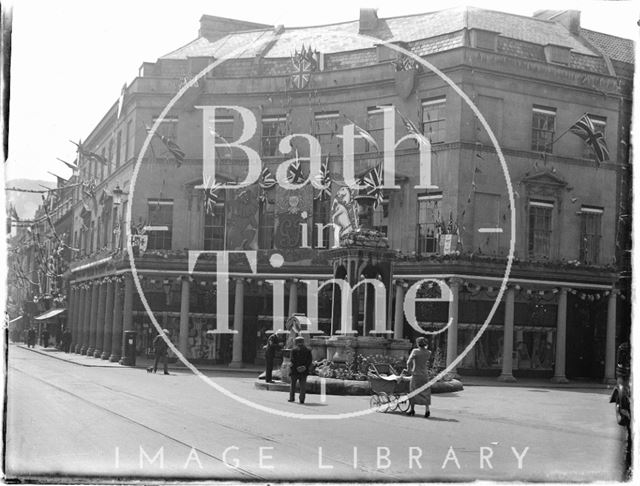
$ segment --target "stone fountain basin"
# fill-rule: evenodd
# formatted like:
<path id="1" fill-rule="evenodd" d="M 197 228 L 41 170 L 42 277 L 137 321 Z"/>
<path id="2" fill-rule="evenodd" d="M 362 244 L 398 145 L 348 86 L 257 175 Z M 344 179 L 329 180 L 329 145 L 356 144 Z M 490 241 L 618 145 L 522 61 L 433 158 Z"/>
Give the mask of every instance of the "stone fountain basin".
<path id="1" fill-rule="evenodd" d="M 352 380 L 345 380 L 333 378 L 323 378 L 325 381 L 325 393 L 329 395 L 371 395 L 372 393 L 370 385 L 368 381 Z M 447 381 L 440 381 L 435 383 L 431 388 L 433 394 L 451 393 L 464 390 L 462 382 L 456 379 L 452 379 Z M 265 373 L 262 373 L 259 377 L 255 384 L 256 388 L 272 390 L 280 390 L 284 391 L 289 389 L 289 384 L 278 381 L 275 383 L 264 383 Z M 307 378 L 307 393 L 314 394 L 320 394 L 322 377 L 312 375 Z M 280 372 L 273 371 L 273 380 L 281 380 Z"/>

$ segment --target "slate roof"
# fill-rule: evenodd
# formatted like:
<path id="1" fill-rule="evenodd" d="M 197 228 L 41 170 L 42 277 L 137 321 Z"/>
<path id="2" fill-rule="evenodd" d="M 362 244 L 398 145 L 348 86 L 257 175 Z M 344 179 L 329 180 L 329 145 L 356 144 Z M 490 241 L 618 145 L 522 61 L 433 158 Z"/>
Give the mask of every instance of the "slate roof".
<path id="1" fill-rule="evenodd" d="M 553 44 L 567 47 L 576 53 L 594 56 L 600 55 L 582 43 L 568 32 L 562 25 L 551 21 L 471 7 L 459 7 L 428 13 L 384 19 L 379 19 L 377 29 L 366 34 L 380 39 L 409 42 L 459 31 L 468 28 L 475 28 L 496 31 L 505 37 L 540 45 Z M 339 35 L 345 33 L 354 35 L 358 33 L 359 21 L 341 23 L 321 26 L 286 28 L 264 55 L 268 58 L 278 58 L 289 57 L 296 49 L 300 49 L 303 44 L 326 54 L 370 48 L 373 43 L 369 40 L 356 37 L 349 38 Z M 165 55 L 160 59 L 185 59 L 190 56 L 212 56 L 220 58 L 246 46 L 239 57 L 255 57 L 267 44 L 266 40 L 274 38 L 273 29 L 261 29 L 230 34 L 213 42 L 201 37 L 183 47 Z M 263 41 L 261 46 L 252 45 L 257 41 Z"/>
<path id="2" fill-rule="evenodd" d="M 580 32 L 583 37 L 600 49 L 609 57 L 613 60 L 634 64 L 635 54 L 634 41 L 609 35 L 585 29 L 581 29 Z"/>

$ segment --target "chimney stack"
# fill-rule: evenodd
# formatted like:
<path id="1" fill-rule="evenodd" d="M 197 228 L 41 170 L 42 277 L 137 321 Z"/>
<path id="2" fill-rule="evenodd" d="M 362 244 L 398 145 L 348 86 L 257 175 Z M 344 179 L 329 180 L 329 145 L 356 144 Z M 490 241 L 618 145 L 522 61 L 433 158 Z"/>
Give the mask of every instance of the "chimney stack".
<path id="1" fill-rule="evenodd" d="M 580 31 L 580 20 L 581 12 L 577 10 L 542 10 L 534 12 L 533 17 L 558 23 L 562 25 L 573 35 L 579 35 Z"/>
<path id="2" fill-rule="evenodd" d="M 377 28 L 378 22 L 377 9 L 369 8 L 360 8 L 359 27 L 359 33 L 363 33 L 375 30 Z"/>

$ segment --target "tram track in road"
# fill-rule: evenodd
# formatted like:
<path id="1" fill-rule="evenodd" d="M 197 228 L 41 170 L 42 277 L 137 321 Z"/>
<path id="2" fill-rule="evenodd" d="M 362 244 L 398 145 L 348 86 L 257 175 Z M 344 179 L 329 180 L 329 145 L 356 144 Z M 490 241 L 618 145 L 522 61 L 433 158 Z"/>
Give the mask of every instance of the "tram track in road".
<path id="1" fill-rule="evenodd" d="M 103 412 L 110 414 L 162 437 L 187 448 L 189 450 L 194 449 L 197 454 L 208 457 L 221 464 L 227 466 L 223 458 L 194 446 L 165 433 L 158 429 L 145 424 L 137 420 L 115 411 L 109 407 L 98 404 L 80 395 L 62 387 L 51 383 L 46 380 L 14 366 L 10 366 L 11 369 L 58 391 L 68 395 L 82 402 Z M 240 474 L 243 479 L 266 481 L 266 478 L 241 467 L 239 466 L 231 468 Z"/>
<path id="2" fill-rule="evenodd" d="M 222 457 L 203 450 L 147 424 L 87 398 L 59 384 L 51 383 L 52 376 L 42 377 L 10 364 L 10 369 L 23 374 L 58 391 L 62 392 L 102 411 L 106 412 L 168 439 L 189 449 L 193 448 L 197 453 L 211 458 L 222 464 L 226 464 Z M 90 385 L 121 396 L 139 401 L 150 406 L 143 408 L 162 407 L 165 411 L 172 412 L 184 419 L 202 420 L 202 416 L 192 413 L 187 410 L 170 405 L 166 402 L 144 395 L 105 384 L 92 381 Z M 242 426 L 242 422 L 238 421 L 232 425 L 222 420 L 216 420 L 212 417 L 206 418 L 208 424 L 225 429 L 232 433 L 236 433 L 269 445 L 276 446 L 286 444 L 283 440 Z M 362 474 L 378 476 L 385 481 L 401 480 L 400 476 L 395 475 L 389 471 L 380 471 L 362 464 L 353 467 L 352 462 L 327 450 L 323 455 L 323 460 L 347 467 Z M 256 474 L 245 468 L 233 467 L 247 479 L 266 481 L 268 478 Z M 296 447 L 302 455 L 312 456 L 317 455 L 318 449 L 299 442 Z M 87 392 L 87 383 L 80 380 L 76 380 L 71 384 L 76 388 Z"/>

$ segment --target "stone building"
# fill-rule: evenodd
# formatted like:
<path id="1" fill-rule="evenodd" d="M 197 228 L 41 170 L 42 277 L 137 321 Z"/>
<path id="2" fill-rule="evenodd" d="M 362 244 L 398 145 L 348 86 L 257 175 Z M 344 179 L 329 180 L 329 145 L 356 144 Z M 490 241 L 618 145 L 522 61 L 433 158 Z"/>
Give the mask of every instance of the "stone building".
<path id="1" fill-rule="evenodd" d="M 386 321 L 388 333 L 414 340 L 420 329 L 439 332 L 431 340 L 448 364 L 464 349 L 489 317 L 505 273 L 515 215 L 514 259 L 507 288 L 483 335 L 457 367 L 458 373 L 555 378 L 613 378 L 615 346 L 629 335 L 629 310 L 620 276 L 629 227 L 626 212 L 633 61 L 633 42 L 581 28 L 578 11 L 541 11 L 530 17 L 472 8 L 459 8 L 382 20 L 373 10 L 361 9 L 359 20 L 327 26 L 296 28 L 263 25 L 204 15 L 196 40 L 143 66 L 87 138 L 78 159 L 81 185 L 74 190 L 72 246 L 80 250 L 69 271 L 69 315 L 76 351 L 116 361 L 122 358 L 122 330 L 137 330 L 138 353 L 147 353 L 155 331 L 132 277 L 123 228 L 129 211 L 135 263 L 144 297 L 160 325 L 171 330 L 174 344 L 190 359 L 240 366 L 260 362 L 267 333 L 281 327 L 286 316 L 295 312 L 309 314 L 316 329 L 331 335 L 332 292 L 318 291 L 306 281 L 325 281 L 334 275 L 326 256 L 336 237 L 330 224 L 344 179 L 349 141 L 344 128 L 355 124 L 356 137 L 353 144 L 354 174 L 359 177 L 380 166 L 388 152 L 395 153 L 395 181 L 386 180 L 377 206 L 360 214 L 361 221 L 386 235 L 390 249 L 397 251 Z M 326 198 L 312 183 L 291 191 L 255 178 L 248 187 L 213 190 L 207 177 L 215 171 L 216 183 L 239 184 L 249 176 L 245 151 L 234 145 L 253 118 L 257 130 L 243 145 L 254 150 L 274 177 L 283 161 L 298 157 L 304 179 L 310 172 L 308 141 L 294 138 L 290 153 L 282 153 L 281 139 L 296 132 L 314 135 L 333 181 Z M 442 279 L 451 289 L 451 301 L 417 303 L 415 322 L 407 322 L 400 306 L 413 283 L 425 278 Z M 241 258 L 230 258 L 228 292 L 216 280 L 216 257 L 204 254 L 189 271 L 189 251 L 258 251 L 254 270 Z M 607 144 L 609 156 L 600 162 L 586 141 L 567 130 L 586 113 Z M 414 127 L 430 141 L 432 187 L 421 184 L 420 145 L 409 138 L 392 147 Z M 354 330 L 369 334 L 373 302 L 364 285 L 356 291 Z M 514 208 L 509 201 L 506 178 L 489 133 L 459 89 L 485 117 L 504 155 L 514 196 Z M 399 47 L 427 61 L 452 81 L 447 80 L 393 47 Z M 385 115 L 394 124 L 392 138 L 383 136 Z M 418 295 L 436 295 L 426 285 Z M 157 125 L 156 134 L 148 138 L 148 128 Z M 272 298 L 282 289 L 284 301 Z M 218 106 L 213 123 L 210 106 Z M 164 110 L 180 90 L 180 98 Z"/>

